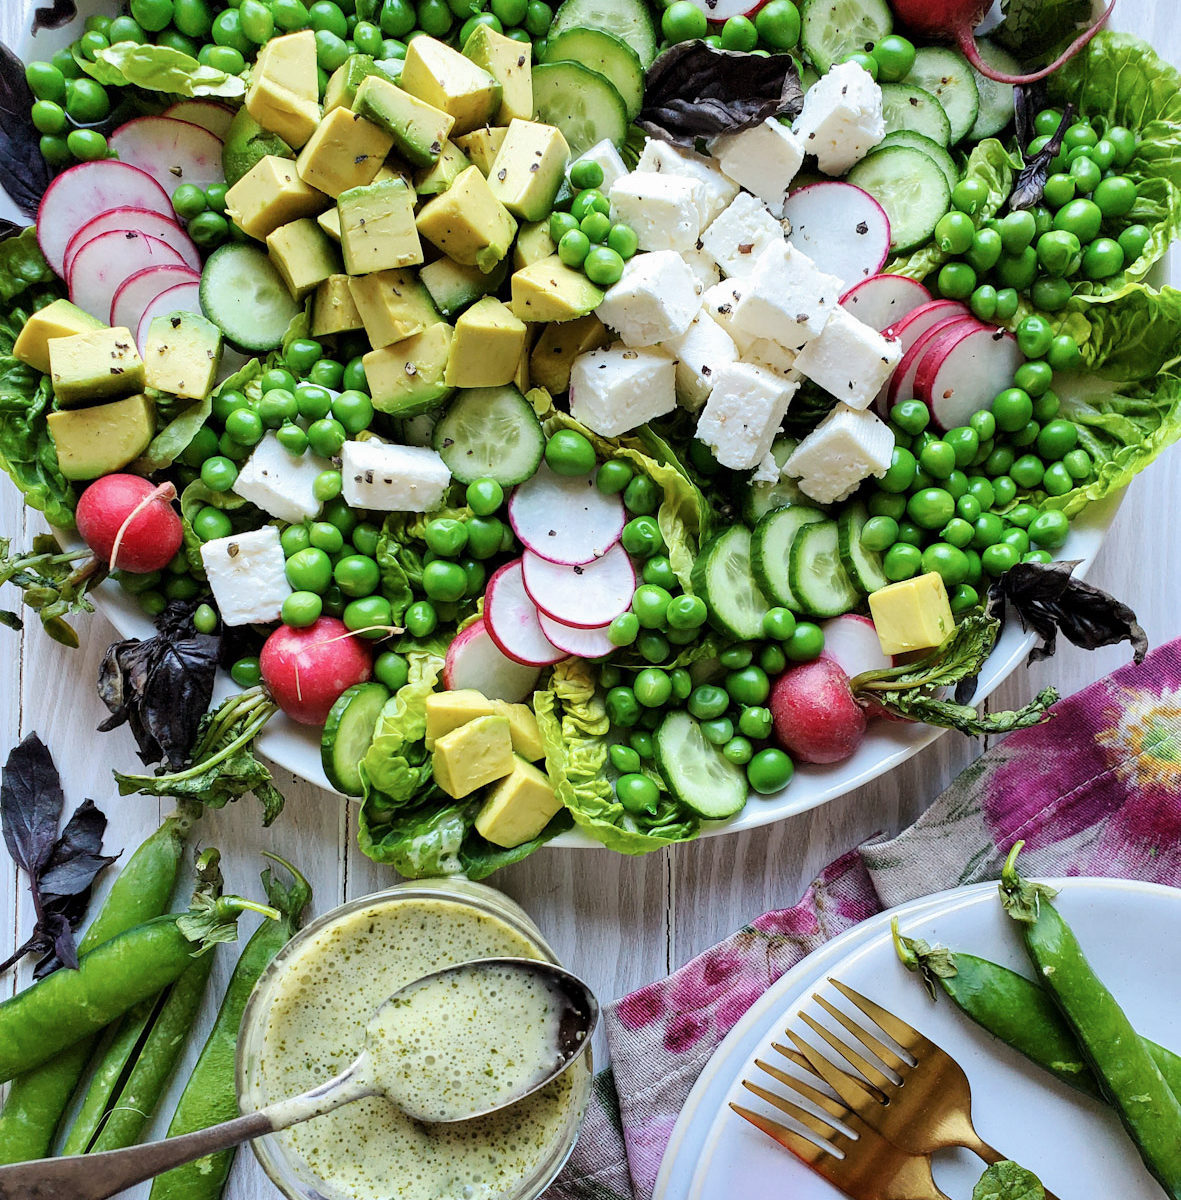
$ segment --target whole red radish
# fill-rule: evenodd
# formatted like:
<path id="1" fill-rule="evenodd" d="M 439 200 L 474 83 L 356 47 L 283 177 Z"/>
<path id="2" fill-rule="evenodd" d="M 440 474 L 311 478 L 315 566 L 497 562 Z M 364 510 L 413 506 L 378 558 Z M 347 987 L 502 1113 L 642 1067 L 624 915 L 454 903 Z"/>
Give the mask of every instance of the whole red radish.
<path id="1" fill-rule="evenodd" d="M 783 748 L 800 761 L 819 764 L 835 763 L 850 757 L 860 744 L 867 727 L 867 716 L 853 696 L 846 673 L 832 659 L 821 658 L 790 668 L 774 682 L 768 702 L 773 718 L 775 736 Z"/>
<path id="2" fill-rule="evenodd" d="M 347 688 L 371 678 L 373 658 L 369 644 L 349 631 L 342 621 L 331 617 L 321 617 L 309 627 L 297 628 L 282 625 L 269 636 L 262 649 L 260 659 L 262 679 L 280 709 L 294 720 L 304 724 L 323 725 L 334 702 Z"/>
<path id="3" fill-rule="evenodd" d="M 1060 57 L 1048 66 L 1032 74 L 1016 76 L 1004 73 L 984 61 L 979 52 L 973 33 L 992 5 L 992 0 L 890 0 L 890 5 L 896 15 L 913 31 L 936 39 L 957 43 L 963 54 L 978 72 L 999 82 L 1015 85 L 1033 83 L 1046 77 L 1062 66 L 1083 48 L 1105 24 L 1115 6 L 1116 0 L 1112 0 L 1098 20 L 1069 46 Z"/>
<path id="4" fill-rule="evenodd" d="M 163 569 L 177 553 L 183 542 L 182 522 L 171 502 L 177 493 L 171 484 L 157 486 L 141 476 L 125 473 L 116 473 L 101 477 L 89 485 L 79 497 L 75 515 L 79 534 L 97 557 L 112 568 L 139 574 Z"/>

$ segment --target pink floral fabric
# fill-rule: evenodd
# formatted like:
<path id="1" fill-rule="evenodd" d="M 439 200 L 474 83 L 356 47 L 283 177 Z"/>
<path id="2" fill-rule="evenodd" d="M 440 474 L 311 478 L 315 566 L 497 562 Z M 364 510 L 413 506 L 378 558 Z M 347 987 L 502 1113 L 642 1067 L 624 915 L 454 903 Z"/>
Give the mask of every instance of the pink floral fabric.
<path id="1" fill-rule="evenodd" d="M 605 1013 L 612 1068 L 599 1076 L 584 1133 L 569 1164 L 546 1195 L 561 1200 L 650 1200 L 664 1151 L 683 1103 L 709 1057 L 750 1006 L 788 969 L 836 935 L 881 910 L 933 892 L 995 878 L 1013 842 L 1026 840 L 1025 867 L 1032 874 L 1130 877 L 1168 884 L 1181 884 L 1181 644 L 1178 639 L 1054 706 L 1052 721 L 1011 735 L 962 773 L 915 825 L 898 837 L 853 849 L 827 867 L 792 908 L 767 913 L 663 980 L 651 984 L 609 1006 Z"/>

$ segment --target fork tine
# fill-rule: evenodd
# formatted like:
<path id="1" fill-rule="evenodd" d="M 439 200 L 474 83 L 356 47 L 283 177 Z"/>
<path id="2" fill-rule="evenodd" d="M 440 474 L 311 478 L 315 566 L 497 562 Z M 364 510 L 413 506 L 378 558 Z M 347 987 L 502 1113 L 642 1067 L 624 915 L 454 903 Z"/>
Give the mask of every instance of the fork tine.
<path id="1" fill-rule="evenodd" d="M 820 1167 L 821 1160 L 830 1157 L 830 1152 L 824 1147 L 810 1141 L 778 1122 L 731 1102 L 728 1106 L 740 1116 L 821 1174 L 826 1174 Z"/>
<path id="2" fill-rule="evenodd" d="M 842 1072 L 826 1058 L 823 1062 L 850 1082 L 870 1095 L 880 1104 L 887 1104 L 888 1098 L 880 1090 L 863 1080 L 857 1079 L 846 1072 Z M 778 1043 L 773 1043 L 772 1048 L 782 1055 L 795 1065 L 811 1075 L 818 1075 L 817 1071 L 806 1057 L 797 1051 Z M 790 1029 L 786 1032 L 790 1037 Z"/>
<path id="3" fill-rule="evenodd" d="M 761 1060 L 756 1060 L 756 1066 L 787 1087 L 795 1091 L 833 1117 L 839 1119 L 848 1114 L 849 1108 L 839 1100 L 826 1095 L 808 1083 Z M 811 1067 L 801 1056 L 799 1065 L 811 1074 Z M 776 1049 L 787 1050 L 776 1045 Z"/>
<path id="4" fill-rule="evenodd" d="M 910 1052 L 915 1052 L 916 1048 L 931 1045 L 928 1039 L 907 1023 L 842 982 L 829 978 L 828 982 L 834 986 L 841 994 L 877 1024 L 885 1033 Z"/>
<path id="5" fill-rule="evenodd" d="M 864 1110 L 867 1104 L 881 1104 L 885 1102 L 859 1080 L 839 1068 L 818 1050 L 789 1029 L 787 1033 L 804 1058 L 809 1068 L 834 1090 L 849 1107 L 856 1111 Z"/>
<path id="6" fill-rule="evenodd" d="M 743 1080 L 743 1086 L 757 1096 L 802 1124 L 818 1137 L 831 1142 L 840 1133 L 835 1126 L 782 1096 L 748 1080 Z"/>
<path id="7" fill-rule="evenodd" d="M 871 1083 L 886 1093 L 896 1085 L 885 1074 L 839 1038 L 819 1023 L 807 1013 L 801 1011 L 799 1015 L 802 1020 L 835 1051 L 866 1078 Z M 840 1089 L 826 1079 L 834 1088 L 840 1095 Z"/>
<path id="8" fill-rule="evenodd" d="M 820 995 L 813 992 L 812 999 L 883 1063 L 888 1067 L 898 1072 L 912 1065 L 903 1059 L 871 1033 Z"/>

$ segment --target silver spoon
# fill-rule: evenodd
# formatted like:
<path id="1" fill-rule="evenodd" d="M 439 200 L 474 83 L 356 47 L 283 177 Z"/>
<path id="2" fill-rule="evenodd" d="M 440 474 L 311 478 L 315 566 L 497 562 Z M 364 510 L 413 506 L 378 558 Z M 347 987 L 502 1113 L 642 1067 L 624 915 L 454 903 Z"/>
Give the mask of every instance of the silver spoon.
<path id="1" fill-rule="evenodd" d="M 375 1023 L 371 1021 L 365 1048 L 355 1061 L 336 1077 L 300 1095 L 280 1101 L 254 1112 L 194 1133 L 115 1151 L 42 1160 L 0 1167 L 0 1200 L 101 1200 L 180 1165 L 317 1117 L 356 1100 L 387 1093 L 375 1075 L 370 1047 Z M 540 1090 L 573 1064 L 588 1046 L 600 1012 L 597 1001 L 587 984 L 561 967 L 543 961 L 515 958 L 491 958 L 460 964 L 416 980 L 389 997 L 374 1015 L 429 982 L 476 970 L 516 971 L 544 982 L 560 1005 L 557 1052 L 552 1066 L 517 1093 L 479 1110 L 448 1117 L 447 1123 L 488 1115 Z"/>

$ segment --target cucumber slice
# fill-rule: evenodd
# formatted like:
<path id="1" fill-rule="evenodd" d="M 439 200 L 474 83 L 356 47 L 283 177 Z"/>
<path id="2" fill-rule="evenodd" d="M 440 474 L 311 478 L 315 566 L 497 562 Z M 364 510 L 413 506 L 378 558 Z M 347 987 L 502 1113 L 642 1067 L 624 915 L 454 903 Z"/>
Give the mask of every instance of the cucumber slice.
<path id="1" fill-rule="evenodd" d="M 976 142 L 999 133 L 1014 119 L 1014 87 L 986 77 L 973 70 L 973 76 L 979 96 L 979 114 L 969 134 L 970 141 Z M 977 39 L 977 46 L 981 56 L 985 62 L 1005 73 L 1020 75 L 1022 65 L 1010 54 L 987 39 Z"/>
<path id="2" fill-rule="evenodd" d="M 755 580 L 751 565 L 751 535 L 745 526 L 735 525 L 714 537 L 701 550 L 693 566 L 691 577 L 693 591 L 704 599 L 709 609 L 711 623 L 722 632 L 737 638 L 752 640 L 763 636 L 762 625 L 763 619 L 770 606 Z"/>
<path id="3" fill-rule="evenodd" d="M 935 96 L 921 88 L 895 83 L 882 84 L 883 112 L 887 134 L 899 130 L 908 130 L 923 134 L 945 147 L 951 142 L 951 124 L 946 112 Z"/>
<path id="4" fill-rule="evenodd" d="M 364 794 L 358 766 L 372 743 L 378 719 L 385 703 L 391 696 L 389 690 L 382 683 L 368 682 L 351 686 L 343 692 L 333 705 L 322 732 L 321 753 L 323 767 L 331 785 L 345 795 L 358 796 Z"/>
<path id="5" fill-rule="evenodd" d="M 733 816 L 745 806 L 748 796 L 748 783 L 743 769 L 725 759 L 719 749 L 706 740 L 697 721 L 685 711 L 679 709 L 666 716 L 654 734 L 654 755 L 658 768 L 670 791 L 683 805 L 707 819 L 718 820 Z"/>
<path id="6" fill-rule="evenodd" d="M 791 547 L 799 530 L 806 525 L 827 520 L 826 513 L 805 503 L 777 509 L 766 514 L 759 522 L 752 536 L 751 559 L 756 579 L 763 591 L 777 603 L 799 614 L 806 611 L 801 600 L 794 594 L 789 577 L 789 558 Z"/>
<path id="7" fill-rule="evenodd" d="M 572 159 L 577 157 L 605 138 L 620 147 L 626 138 L 628 126 L 627 107 L 618 90 L 605 77 L 577 62 L 542 63 L 533 69 L 533 87 L 535 118 L 538 122 L 554 125 L 561 131 L 570 148 Z"/>
<path id="8" fill-rule="evenodd" d="M 558 9 L 547 36 L 551 39 L 570 29 L 596 29 L 611 34 L 635 51 L 643 69 L 647 69 L 655 59 L 657 50 L 657 32 L 650 8 L 643 0 L 565 0 Z"/>
<path id="9" fill-rule="evenodd" d="M 203 314 L 220 329 L 227 340 L 246 352 L 265 352 L 279 347 L 291 321 L 302 309 L 302 305 L 293 299 L 282 278 L 265 251 L 255 246 L 243 244 L 227 244 L 214 251 L 205 263 L 200 282 L 199 298 Z"/>
<path id="10" fill-rule="evenodd" d="M 767 513 L 774 509 L 797 503 L 808 504 L 808 500 L 800 489 L 795 479 L 784 476 L 774 482 L 751 483 L 748 488 L 743 507 L 743 519 L 753 527 Z M 798 445 L 798 438 L 780 437 L 775 440 L 771 449 L 771 454 L 780 470 Z"/>
<path id="11" fill-rule="evenodd" d="M 867 549 L 861 544 L 861 533 L 868 519 L 868 512 L 864 504 L 858 501 L 848 505 L 838 518 L 838 546 L 841 562 L 855 585 L 867 595 L 888 585 L 890 581 L 883 572 L 881 554 Z"/>
<path id="12" fill-rule="evenodd" d="M 517 388 L 508 385 L 500 387 L 461 389 L 433 431 L 433 446 L 457 480 L 466 484 L 480 478 L 493 478 L 503 486 L 512 486 L 532 477 L 537 471 L 544 453 L 545 439 L 536 413 Z"/>
<path id="13" fill-rule="evenodd" d="M 865 190 L 885 209 L 891 224 L 891 251 L 901 253 L 926 242 L 932 235 L 936 225 L 949 208 L 951 190 L 942 171 L 932 158 L 920 150 L 898 146 L 875 151 L 855 165 L 847 175 L 847 181 Z"/>
<path id="14" fill-rule="evenodd" d="M 834 617 L 853 610 L 860 601 L 860 595 L 850 579 L 840 559 L 838 523 L 833 519 L 804 525 L 798 530 L 791 547 L 788 568 L 791 587 L 807 614 L 817 617 Z"/>
<path id="15" fill-rule="evenodd" d="M 950 141 L 957 144 L 973 127 L 979 114 L 980 98 L 974 78 L 975 74 L 961 53 L 945 47 L 926 46 L 918 49 L 914 65 L 907 77 L 909 85 L 923 89 L 933 95 L 944 109 L 950 124 Z"/>
<path id="16" fill-rule="evenodd" d="M 801 47 L 821 75 L 852 51 L 868 51 L 879 40 L 891 32 L 893 27 L 891 11 L 884 0 L 806 0 L 801 16 Z"/>
<path id="17" fill-rule="evenodd" d="M 613 34 L 598 29 L 570 28 L 547 39 L 546 48 L 542 61 L 546 63 L 571 62 L 588 67 L 611 82 L 624 101 L 628 121 L 633 120 L 640 111 L 644 88 L 644 70 L 635 51 Z"/>
<path id="18" fill-rule="evenodd" d="M 896 145 L 916 149 L 927 155 L 938 165 L 948 182 L 949 187 L 953 189 L 960 180 L 960 172 L 950 154 L 942 145 L 925 135 L 909 130 L 897 130 L 888 134 L 875 149 L 883 149 Z"/>

